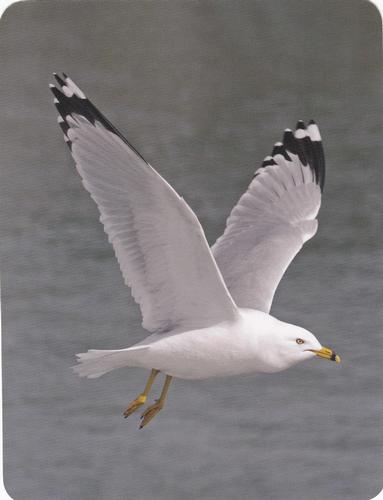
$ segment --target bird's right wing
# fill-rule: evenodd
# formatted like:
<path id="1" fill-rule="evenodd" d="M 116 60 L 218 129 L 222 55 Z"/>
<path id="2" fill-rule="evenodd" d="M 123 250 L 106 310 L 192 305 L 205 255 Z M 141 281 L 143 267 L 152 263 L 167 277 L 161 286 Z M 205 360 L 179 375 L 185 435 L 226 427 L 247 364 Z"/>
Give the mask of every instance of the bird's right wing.
<path id="1" fill-rule="evenodd" d="M 212 251 L 229 290 L 237 306 L 257 309 L 269 313 L 276 288 L 286 269 L 303 244 L 316 233 L 317 227 L 316 217 L 321 203 L 321 193 L 324 184 L 325 166 L 321 138 L 317 125 L 312 121 L 307 128 L 299 121 L 295 133 L 288 129 L 284 133 L 283 143 L 276 143 L 271 156 L 266 157 L 261 168 L 257 170 L 247 191 L 240 199 L 229 216 L 224 234 L 214 244 Z"/>
<path id="2" fill-rule="evenodd" d="M 142 157 L 94 106 L 72 80 L 65 75 L 61 78 L 55 74 L 59 86 L 50 86 L 55 97 L 54 101 L 60 115 L 58 119 L 84 185 L 98 206 L 104 228 L 114 248 L 126 284 L 132 288 L 133 297 L 140 304 L 144 328 L 153 332 L 167 331 L 176 328 L 194 329 L 209 326 L 222 321 L 236 319 L 237 309 L 225 285 L 209 248 L 203 231 L 196 216 L 186 203 L 175 191 Z"/>

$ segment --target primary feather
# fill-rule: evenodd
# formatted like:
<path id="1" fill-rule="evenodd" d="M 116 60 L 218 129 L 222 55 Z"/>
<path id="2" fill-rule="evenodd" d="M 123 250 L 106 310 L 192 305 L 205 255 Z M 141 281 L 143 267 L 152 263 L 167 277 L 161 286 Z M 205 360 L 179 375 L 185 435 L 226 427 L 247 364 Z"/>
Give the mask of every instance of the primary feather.
<path id="1" fill-rule="evenodd" d="M 218 239 L 212 248 L 213 254 L 221 271 L 227 286 L 238 307 L 244 307 L 269 312 L 276 288 L 288 266 L 305 242 L 317 232 L 317 222 L 316 218 L 321 202 L 321 192 L 324 183 L 325 165 L 321 139 L 317 125 L 312 120 L 306 130 L 304 123 L 299 121 L 295 133 L 288 129 L 284 133 L 283 143 L 276 143 L 271 156 L 266 157 L 261 168 L 257 170 L 250 185 L 230 214 L 224 234 Z"/>
<path id="2" fill-rule="evenodd" d="M 51 86 L 57 108 L 60 114 L 60 124 L 85 187 L 97 204 L 105 230 L 114 248 L 126 284 L 131 287 L 133 296 L 140 305 L 143 318 L 143 328 L 153 332 L 206 327 L 222 321 L 236 319 L 237 309 L 225 285 L 208 245 L 203 231 L 195 214 L 186 203 L 175 191 L 142 157 L 103 116 L 90 102 L 85 95 L 65 74 L 64 78 L 56 77 L 60 87 Z"/>

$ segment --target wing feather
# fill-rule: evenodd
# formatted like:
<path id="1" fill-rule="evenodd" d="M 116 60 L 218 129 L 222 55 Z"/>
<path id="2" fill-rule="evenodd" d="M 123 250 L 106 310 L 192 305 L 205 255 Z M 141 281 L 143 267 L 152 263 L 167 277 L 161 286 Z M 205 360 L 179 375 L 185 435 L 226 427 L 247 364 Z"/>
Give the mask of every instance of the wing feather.
<path id="1" fill-rule="evenodd" d="M 271 155 L 265 158 L 261 168 L 257 170 L 249 187 L 232 211 L 227 221 L 225 232 L 216 242 L 211 249 L 230 292 L 238 307 L 247 307 L 269 312 L 276 289 L 286 269 L 304 243 L 317 232 L 317 217 L 320 206 L 325 174 L 325 164 L 321 139 L 318 127 L 312 120 L 306 129 L 303 122 L 299 120 L 295 133 L 288 129 L 284 133 L 283 143 L 276 143 Z"/>
<path id="2" fill-rule="evenodd" d="M 60 115 L 59 123 L 85 187 L 95 201 L 101 214 L 100 219 L 114 249 L 126 284 L 131 287 L 133 296 L 140 305 L 145 329 L 154 332 L 167 331 L 177 328 L 185 329 L 202 328 L 222 321 L 236 319 L 237 309 L 227 289 L 209 248 L 203 231 L 195 214 L 186 203 L 162 177 L 153 169 L 133 147 L 94 106 L 74 82 L 65 75 L 61 77 L 55 74 L 59 87 L 51 85 L 55 103 Z"/>

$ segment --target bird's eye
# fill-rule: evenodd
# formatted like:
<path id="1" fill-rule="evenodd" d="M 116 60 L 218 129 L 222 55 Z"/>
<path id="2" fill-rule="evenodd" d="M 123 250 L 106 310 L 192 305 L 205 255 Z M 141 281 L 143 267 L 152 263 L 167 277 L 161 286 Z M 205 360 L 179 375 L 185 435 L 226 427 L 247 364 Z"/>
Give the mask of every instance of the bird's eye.
<path id="1" fill-rule="evenodd" d="M 300 338 L 297 338 L 296 341 L 297 344 L 304 344 L 304 340 Z"/>

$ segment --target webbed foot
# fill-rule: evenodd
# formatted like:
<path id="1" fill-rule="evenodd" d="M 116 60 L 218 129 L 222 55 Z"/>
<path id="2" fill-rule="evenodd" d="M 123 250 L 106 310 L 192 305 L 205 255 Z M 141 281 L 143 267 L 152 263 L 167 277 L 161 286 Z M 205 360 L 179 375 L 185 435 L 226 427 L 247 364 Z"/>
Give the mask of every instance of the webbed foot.
<path id="1" fill-rule="evenodd" d="M 142 428 L 150 422 L 163 407 L 163 403 L 159 400 L 157 402 L 150 406 L 145 410 L 141 416 L 141 423 L 139 427 L 140 429 Z"/>
<path id="2" fill-rule="evenodd" d="M 141 394 L 135 399 L 134 399 L 126 409 L 123 414 L 125 419 L 133 413 L 145 403 L 147 399 L 147 395 Z"/>

